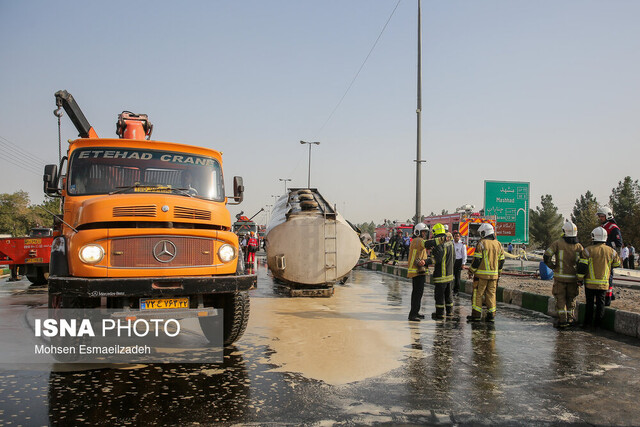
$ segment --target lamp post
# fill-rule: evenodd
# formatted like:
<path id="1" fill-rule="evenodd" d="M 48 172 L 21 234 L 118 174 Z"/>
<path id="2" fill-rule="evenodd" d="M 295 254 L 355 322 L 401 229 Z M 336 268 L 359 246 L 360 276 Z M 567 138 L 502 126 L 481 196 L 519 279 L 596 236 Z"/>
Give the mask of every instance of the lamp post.
<path id="1" fill-rule="evenodd" d="M 417 83 L 417 107 L 416 111 L 417 115 L 417 139 L 416 168 L 416 187 L 415 222 L 417 223 L 421 222 L 421 164 L 426 161 L 421 159 L 421 120 L 422 98 L 422 86 L 421 69 L 422 65 L 421 44 L 421 2 L 418 0 L 418 50 L 417 54 L 418 60 Z"/>
<path id="2" fill-rule="evenodd" d="M 292 180 L 288 178 L 283 178 L 285 179 L 279 179 L 279 181 L 284 182 L 284 194 L 288 193 L 287 192 L 287 182 Z"/>
<path id="3" fill-rule="evenodd" d="M 308 144 L 309 146 L 309 157 L 308 176 L 308 187 L 306 188 L 310 188 L 310 177 L 311 159 L 311 146 L 315 144 L 316 145 L 320 145 L 320 142 L 316 141 L 311 142 L 303 141 L 301 139 L 300 144 Z"/>

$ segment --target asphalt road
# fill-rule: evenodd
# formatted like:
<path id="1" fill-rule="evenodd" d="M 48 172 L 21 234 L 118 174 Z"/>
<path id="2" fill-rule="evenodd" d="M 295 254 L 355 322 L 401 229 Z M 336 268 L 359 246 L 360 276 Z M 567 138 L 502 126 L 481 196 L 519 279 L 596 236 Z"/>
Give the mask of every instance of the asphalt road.
<path id="1" fill-rule="evenodd" d="M 263 264 L 259 266 L 259 287 L 252 292 L 252 312 L 247 332 L 233 347 L 226 349 L 222 364 L 77 365 L 67 364 L 23 366 L 0 365 L 0 425 L 184 425 L 226 423 L 261 424 L 370 424 L 374 423 L 460 425 L 548 425 L 569 424 L 640 425 L 640 411 L 636 400 L 640 392 L 640 349 L 638 341 L 606 332 L 560 331 L 553 328 L 548 317 L 499 304 L 496 325 L 468 324 L 463 321 L 407 322 L 411 282 L 365 270 L 354 271 L 348 284 L 338 287 L 332 298 L 288 298 L 277 294 Z M 0 307 L 19 307 L 26 311 L 47 301 L 44 291 L 29 291 L 27 282 L 1 283 L 0 288 Z M 463 320 L 470 311 L 470 300 L 460 297 L 455 310 Z M 428 317 L 434 305 L 432 288 L 426 288 L 423 311 Z"/>

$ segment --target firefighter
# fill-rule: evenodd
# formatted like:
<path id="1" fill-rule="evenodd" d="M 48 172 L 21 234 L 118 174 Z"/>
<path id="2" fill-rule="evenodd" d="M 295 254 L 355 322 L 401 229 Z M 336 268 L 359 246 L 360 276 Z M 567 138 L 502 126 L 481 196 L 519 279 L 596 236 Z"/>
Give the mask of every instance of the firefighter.
<path id="1" fill-rule="evenodd" d="M 250 265 L 253 265 L 255 262 L 255 253 L 257 252 L 259 244 L 258 240 L 255 235 L 255 232 L 251 231 L 250 234 L 247 244 L 248 255 L 247 260 Z"/>
<path id="2" fill-rule="evenodd" d="M 591 327 L 598 328 L 604 316 L 605 299 L 605 295 L 609 288 L 609 280 L 612 275 L 612 269 L 620 266 L 620 259 L 617 252 L 606 244 L 608 235 L 606 230 L 602 227 L 597 227 L 591 232 L 592 244 L 583 250 L 579 261 L 577 275 L 579 285 L 584 283 L 586 300 L 585 317 L 582 327 L 587 328 Z M 594 319 L 594 301 L 596 306 L 595 315 Z"/>
<path id="3" fill-rule="evenodd" d="M 426 276 L 428 272 L 426 263 L 427 261 L 427 253 L 424 247 L 424 242 L 428 235 L 429 230 L 424 223 L 419 223 L 415 225 L 413 233 L 414 237 L 411 242 L 409 249 L 408 266 L 407 277 L 412 279 L 411 307 L 408 318 L 411 321 L 419 321 L 426 317 L 423 315 L 419 314 L 424 288 L 426 281 Z"/>
<path id="4" fill-rule="evenodd" d="M 496 291 L 499 278 L 501 273 L 505 258 L 502 246 L 496 239 L 494 228 L 490 223 L 482 223 L 478 230 L 481 239 L 476 246 L 472 264 L 469 269 L 468 275 L 469 279 L 473 279 L 472 314 L 466 318 L 471 322 L 480 320 L 482 316 L 483 297 L 485 297 L 485 302 L 488 310 L 485 319 L 488 322 L 493 322 L 495 318 L 496 306 Z"/>
<path id="5" fill-rule="evenodd" d="M 606 244 L 614 249 L 619 254 L 623 241 L 621 232 L 614 218 L 612 210 L 607 206 L 598 208 L 597 215 L 602 227 L 607 233 Z M 611 275 L 609 279 L 609 288 L 605 296 L 605 306 L 609 306 L 615 298 L 612 286 L 613 275 Z"/>
<path id="6" fill-rule="evenodd" d="M 397 230 L 396 234 L 392 237 L 389 243 L 389 248 L 388 252 L 387 257 L 383 262 L 383 264 L 390 262 L 388 261 L 393 261 L 392 265 L 396 265 L 401 253 L 402 249 L 403 242 L 402 235 L 402 230 Z"/>
<path id="7" fill-rule="evenodd" d="M 453 317 L 453 307 L 452 286 L 454 278 L 455 250 L 453 242 L 449 237 L 450 233 L 446 232 L 445 228 L 440 222 L 433 226 L 432 231 L 434 239 L 424 242 L 425 249 L 431 248 L 431 255 L 429 259 L 429 264 L 434 263 L 434 271 L 432 277 L 432 282 L 435 286 L 434 294 L 436 311 L 432 315 L 432 319 L 437 320 L 444 320 L 446 307 L 446 316 Z"/>
<path id="8" fill-rule="evenodd" d="M 565 328 L 576 322 L 574 314 L 576 303 L 576 299 L 579 294 L 579 287 L 577 281 L 577 265 L 581 254 L 584 249 L 577 239 L 577 228 L 575 224 L 567 220 L 562 228 L 562 237 L 551 244 L 544 254 L 543 258 L 546 265 L 554 271 L 554 281 L 552 292 L 556 300 L 556 308 L 558 315 L 558 320 L 555 326 L 559 328 Z"/>

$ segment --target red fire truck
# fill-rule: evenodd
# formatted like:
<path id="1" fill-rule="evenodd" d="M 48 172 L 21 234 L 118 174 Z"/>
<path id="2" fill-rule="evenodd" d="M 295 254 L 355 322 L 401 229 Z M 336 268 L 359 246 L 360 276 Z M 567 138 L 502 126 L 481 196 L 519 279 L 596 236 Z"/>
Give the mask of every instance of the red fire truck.
<path id="1" fill-rule="evenodd" d="M 28 237 L 22 237 L 4 238 L 0 239 L 0 263 L 9 265 L 12 279 L 17 279 L 19 274 L 25 274 L 29 281 L 36 285 L 42 285 L 46 283 L 49 271 L 49 265 L 53 236 L 52 229 L 48 228 L 33 228 Z"/>
<path id="2" fill-rule="evenodd" d="M 393 234 L 394 234 L 399 230 L 401 231 L 403 236 L 406 232 L 410 237 L 412 234 L 414 225 L 409 223 L 404 223 L 395 222 L 389 223 L 376 227 L 375 232 L 375 241 L 378 243 L 381 237 L 387 237 L 391 238 Z"/>
<path id="3" fill-rule="evenodd" d="M 480 239 L 478 229 L 482 223 L 490 223 L 495 229 L 496 225 L 495 216 L 483 216 L 478 213 L 459 212 L 454 214 L 439 215 L 426 217 L 423 222 L 431 228 L 438 222 L 448 227 L 450 233 L 457 230 L 460 232 L 462 241 L 467 245 L 467 253 L 469 257 L 474 255 L 475 250 L 475 245 Z"/>

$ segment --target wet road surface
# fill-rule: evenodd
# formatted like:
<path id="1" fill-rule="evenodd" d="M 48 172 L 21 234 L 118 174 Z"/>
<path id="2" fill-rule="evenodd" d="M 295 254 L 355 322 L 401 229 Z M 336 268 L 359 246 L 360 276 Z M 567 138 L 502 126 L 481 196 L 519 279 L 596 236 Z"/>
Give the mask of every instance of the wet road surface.
<path id="1" fill-rule="evenodd" d="M 259 266 L 259 287 L 252 292 L 250 322 L 246 333 L 234 347 L 226 349 L 223 364 L 173 364 L 81 366 L 65 364 L 23 367 L 0 365 L 0 425 L 182 425 L 222 423 L 277 424 L 351 424 L 374 423 L 455 425 L 573 424 L 640 425 L 640 409 L 636 403 L 640 390 L 640 348 L 637 340 L 606 332 L 595 333 L 578 330 L 556 331 L 546 316 L 499 304 L 496 326 L 455 321 L 407 322 L 411 281 L 366 270 L 355 271 L 347 285 L 338 286 L 332 298 L 287 298 L 277 294 L 263 264 Z M 26 307 L 47 303 L 44 292 L 28 292 L 26 282 L 0 284 L 1 302 Z M 429 317 L 434 305 L 432 288 L 426 287 L 422 312 Z M 470 300 L 461 296 L 455 309 L 463 320 L 470 311 Z"/>

